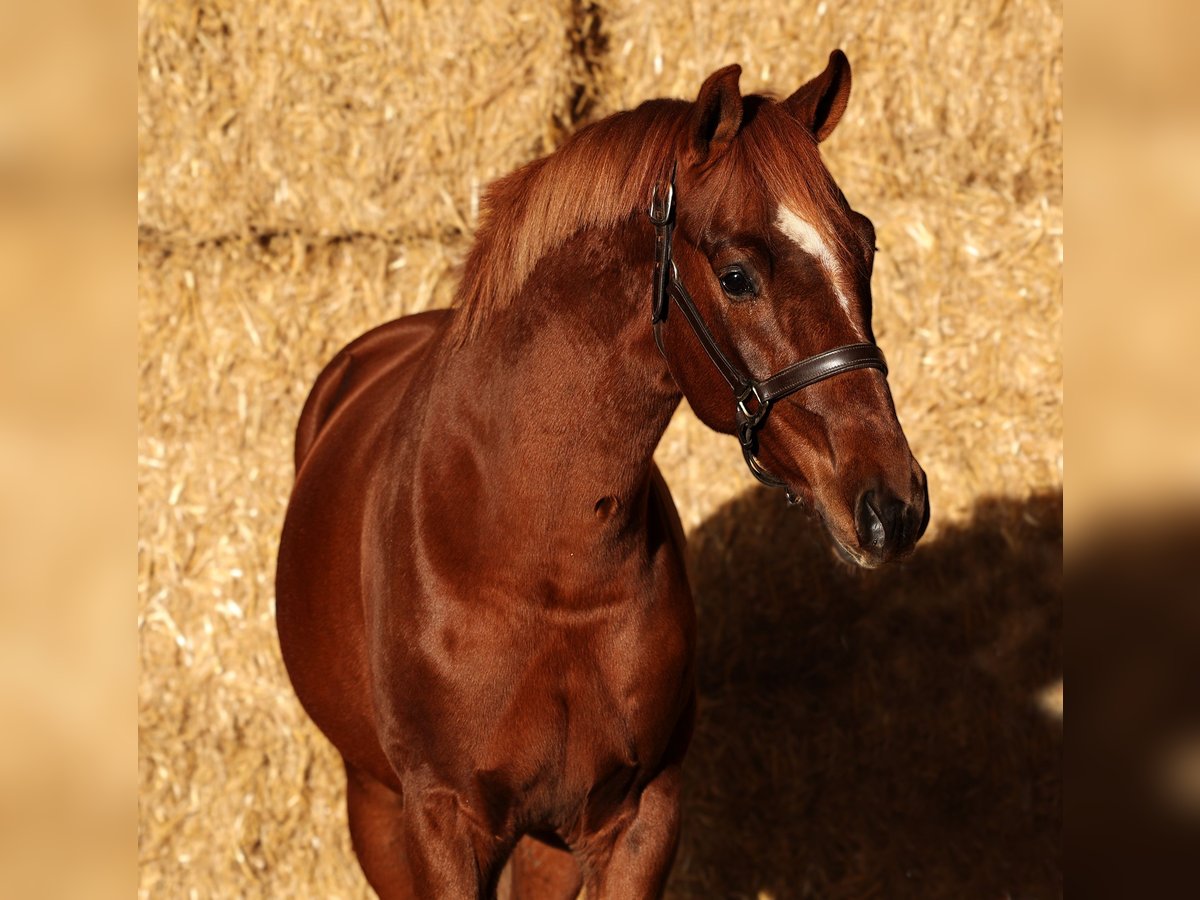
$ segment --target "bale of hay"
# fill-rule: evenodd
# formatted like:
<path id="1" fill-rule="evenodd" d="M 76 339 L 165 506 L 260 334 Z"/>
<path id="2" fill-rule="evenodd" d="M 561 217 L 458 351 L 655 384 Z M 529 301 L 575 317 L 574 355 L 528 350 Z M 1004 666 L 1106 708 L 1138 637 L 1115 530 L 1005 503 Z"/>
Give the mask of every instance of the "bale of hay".
<path id="1" fill-rule="evenodd" d="M 552 147 L 579 122 L 657 95 L 693 96 L 707 72 L 732 60 L 744 63 L 743 89 L 789 91 L 822 68 L 830 48 L 843 46 L 855 67 L 851 111 L 824 149 L 830 167 L 853 203 L 877 223 L 880 247 L 874 284 L 877 334 L 892 364 L 891 385 L 914 452 L 929 472 L 934 518 L 924 546 L 893 588 L 830 574 L 816 534 L 766 512 L 783 500 L 754 493 L 734 442 L 710 433 L 682 407 L 657 454 L 693 542 L 692 569 L 700 593 L 708 720 L 689 785 L 689 827 L 671 896 L 804 895 L 793 874 L 824 896 L 863 896 L 884 882 L 863 851 L 883 847 L 887 831 L 849 815 L 785 859 L 782 838 L 757 845 L 737 822 L 750 807 L 731 793 L 744 792 L 767 805 L 761 820 L 781 829 L 812 806 L 780 785 L 819 783 L 808 771 L 825 747 L 840 784 L 852 783 L 855 758 L 877 761 L 875 741 L 912 732 L 879 715 L 854 715 L 888 693 L 877 684 L 910 675 L 921 654 L 900 649 L 824 688 L 834 703 L 814 727 L 841 729 L 810 745 L 799 734 L 754 735 L 767 713 L 744 701 L 756 682 L 773 677 L 785 707 L 820 688 L 757 644 L 782 626 L 750 627 L 757 608 L 784 620 L 811 584 L 830 595 L 796 633 L 811 650 L 860 632 L 866 642 L 848 658 L 869 661 L 910 607 L 929 612 L 910 633 L 948 639 L 972 669 L 970 685 L 997 692 L 1011 711 L 1025 688 L 1010 657 L 1033 630 L 1040 676 L 1058 666 L 1039 629 L 1053 628 L 1053 602 L 1042 583 L 1026 603 L 1017 587 L 977 617 L 954 611 L 983 588 L 971 581 L 1003 555 L 1032 579 L 1047 578 L 1056 543 L 1053 502 L 1021 499 L 1061 489 L 1062 13 L 1059 3 L 809 4 L 784 11 L 760 0 L 679 8 L 667 2 L 551 5 L 500 0 L 426 6 L 380 2 L 163 5 L 139 4 L 139 863 L 142 895 L 367 896 L 347 839 L 339 759 L 301 712 L 281 667 L 274 630 L 272 578 L 279 530 L 290 486 L 292 429 L 313 377 L 335 350 L 364 330 L 399 315 L 449 303 L 483 183 Z M 802 548 L 795 570 L 739 568 L 740 549 L 772 540 Z M 1027 857 L 1056 863 L 1043 841 L 1046 806 L 1033 806 L 1041 826 L 1004 813 Z M 1046 765 L 1045 736 L 1028 749 L 1004 731 L 1003 773 Z M 939 733 L 977 750 L 993 732 L 985 720 L 952 721 Z M 882 778 L 854 799 L 874 809 L 918 810 L 912 795 L 890 808 Z M 922 883 L 922 897 L 972 894 L 941 869 Z M 956 671 L 945 663 L 918 675 L 931 693 Z M 745 760 L 758 780 L 726 783 L 730 761 Z M 820 620 L 845 606 L 862 621 Z M 968 716 L 969 696 L 957 691 L 953 715 Z M 753 575 L 761 580 L 750 598 L 733 596 Z M 1010 786 L 999 777 L 985 782 L 993 797 Z M 938 760 L 933 744 L 911 750 Z M 898 693 L 911 710 L 921 696 Z M 868 599 L 885 590 L 878 614 Z"/>
<path id="2" fill-rule="evenodd" d="M 449 301 L 454 259 L 439 242 L 363 240 L 332 243 L 280 237 L 270 242 L 168 247 L 144 244 L 139 254 L 140 334 L 139 431 L 139 762 L 141 810 L 139 852 L 143 893 L 154 897 L 262 893 L 267 896 L 336 896 L 358 882 L 345 830 L 340 762 L 292 697 L 275 640 L 272 587 L 278 535 L 292 477 L 291 446 L 298 411 L 322 363 L 370 323 Z"/>
<path id="3" fill-rule="evenodd" d="M 477 220 L 479 193 L 487 182 L 553 147 L 570 115 L 570 47 L 565 6 L 522 0 L 476 4 L 462 0 L 430 6 L 384 0 L 353 3 L 274 2 L 249 4 L 209 0 L 193 6 L 141 3 L 139 10 L 139 217 L 142 228 L 199 238 L 296 230 L 331 235 L 374 233 L 437 236 L 470 232 Z"/>

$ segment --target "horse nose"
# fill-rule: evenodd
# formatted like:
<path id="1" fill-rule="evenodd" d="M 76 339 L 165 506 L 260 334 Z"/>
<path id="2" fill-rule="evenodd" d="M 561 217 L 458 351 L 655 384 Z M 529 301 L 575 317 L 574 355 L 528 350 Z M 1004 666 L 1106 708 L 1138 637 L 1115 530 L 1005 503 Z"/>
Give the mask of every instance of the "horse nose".
<path id="1" fill-rule="evenodd" d="M 928 503 L 922 504 L 925 510 L 920 510 L 900 499 L 885 489 L 871 489 L 860 495 L 856 510 L 856 528 L 861 548 L 882 559 L 913 544 L 924 530 L 928 520 Z"/>

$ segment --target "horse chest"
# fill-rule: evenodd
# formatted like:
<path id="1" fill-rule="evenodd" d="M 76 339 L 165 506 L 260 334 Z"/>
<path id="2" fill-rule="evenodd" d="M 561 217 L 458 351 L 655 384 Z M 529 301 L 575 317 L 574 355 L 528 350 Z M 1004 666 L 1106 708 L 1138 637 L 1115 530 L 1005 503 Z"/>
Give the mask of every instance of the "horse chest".
<path id="1" fill-rule="evenodd" d="M 572 659 L 558 658 L 558 666 L 531 671 L 517 690 L 497 698 L 506 712 L 491 724 L 491 739 L 477 761 L 476 781 L 499 806 L 506 807 L 514 814 L 560 825 L 572 819 L 604 820 L 622 807 L 634 785 L 656 773 L 686 706 L 689 691 L 685 684 L 688 664 L 680 647 L 658 659 L 652 671 L 625 668 L 627 661 L 600 657 L 576 649 Z"/>
<path id="2" fill-rule="evenodd" d="M 393 692 L 397 743 L 409 765 L 419 768 L 432 759 L 457 761 L 440 774 L 443 781 L 501 816 L 501 810 L 522 810 L 535 818 L 551 817 L 554 811 L 589 804 L 617 804 L 641 773 L 655 772 L 678 727 L 691 695 L 691 645 L 689 628 L 663 611 L 614 623 L 603 619 L 585 624 L 535 621 L 502 630 L 488 610 L 437 625 L 422 637 L 423 649 L 413 648 L 414 665 Z M 424 685 L 419 697 L 405 687 L 405 682 Z"/>

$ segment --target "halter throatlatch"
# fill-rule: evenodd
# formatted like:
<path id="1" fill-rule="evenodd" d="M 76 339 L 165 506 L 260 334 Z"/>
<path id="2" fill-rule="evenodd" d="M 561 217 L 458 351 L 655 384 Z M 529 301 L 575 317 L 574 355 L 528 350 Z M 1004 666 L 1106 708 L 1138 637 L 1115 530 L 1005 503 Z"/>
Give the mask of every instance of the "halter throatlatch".
<path id="1" fill-rule="evenodd" d="M 760 381 L 744 371 L 725 354 L 706 325 L 696 305 L 680 279 L 672 257 L 672 245 L 676 208 L 675 169 L 664 192 L 655 184 L 648 215 L 655 229 L 655 261 L 651 320 L 656 344 L 666 357 L 660 325 L 666 320 L 672 298 L 711 361 L 732 389 L 737 421 L 737 435 L 748 468 L 757 479 L 768 486 L 784 488 L 790 503 L 799 502 L 786 483 L 768 471 L 757 459 L 757 435 L 774 402 L 808 386 L 844 372 L 865 368 L 875 368 L 887 375 L 887 365 L 882 351 L 872 343 L 857 343 L 838 347 L 804 359 Z"/>

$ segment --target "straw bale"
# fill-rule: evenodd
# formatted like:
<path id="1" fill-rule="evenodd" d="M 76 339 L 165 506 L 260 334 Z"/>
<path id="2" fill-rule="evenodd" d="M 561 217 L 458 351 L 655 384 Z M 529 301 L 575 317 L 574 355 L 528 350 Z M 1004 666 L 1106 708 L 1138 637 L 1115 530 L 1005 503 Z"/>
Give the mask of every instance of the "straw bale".
<path id="1" fill-rule="evenodd" d="M 455 258 L 441 243 L 368 241 L 313 243 L 289 236 L 268 242 L 166 247 L 144 244 L 139 253 L 140 334 L 139 429 L 139 690 L 140 860 L 142 893 L 154 896 L 328 896 L 363 895 L 345 832 L 340 761 L 307 720 L 291 694 L 278 652 L 273 619 L 273 562 L 292 475 L 291 439 L 300 406 L 322 363 L 367 324 L 449 302 Z"/>
<path id="2" fill-rule="evenodd" d="M 577 123 L 656 95 L 692 96 L 706 73 L 730 60 L 744 63 L 743 88 L 788 91 L 821 68 L 831 47 L 845 47 L 856 73 L 850 112 L 824 151 L 839 184 L 877 226 L 876 323 L 902 422 L 930 478 L 934 523 L 913 561 L 884 575 L 850 575 L 832 564 L 820 532 L 749 479 L 733 441 L 712 435 L 683 407 L 657 453 L 690 537 L 689 563 L 700 608 L 702 717 L 689 761 L 685 834 L 670 896 L 980 896 L 1057 894 L 1055 733 L 1022 703 L 1055 687 L 1062 470 L 1062 10 L 1057 2 L 800 4 L 782 11 L 776 3 L 515 3 L 203 3 L 186 8 L 143 0 L 139 7 L 139 865 L 142 896 L 368 896 L 346 835 L 340 761 L 299 709 L 282 668 L 274 632 L 272 578 L 278 534 L 291 482 L 291 433 L 311 380 L 337 348 L 373 324 L 448 302 L 474 225 L 477 193 L 487 180 L 552 147 Z"/>
<path id="3" fill-rule="evenodd" d="M 570 115 L 570 46 L 565 5 L 522 0 L 476 4 L 465 0 L 429 5 L 383 0 L 336 3 L 293 0 L 247 4 L 216 0 L 183 6 L 143 1 L 139 9 L 139 215 L 142 228 L 208 238 L 233 233 L 302 230 L 330 235 L 375 232 L 433 235 L 468 232 L 476 223 L 480 190 L 487 182 L 553 147 Z"/>
<path id="4" fill-rule="evenodd" d="M 1057 183 L 1051 200 L 1061 199 L 1062 69 L 1062 6 L 1058 0 L 980 3 L 976 0 L 941 0 L 934 4 L 872 0 L 850 4 L 808 3 L 747 5 L 739 0 L 714 0 L 700 7 L 661 0 L 627 0 L 606 5 L 607 53 L 598 67 L 602 101 L 595 112 L 605 114 L 662 94 L 692 98 L 704 77 L 729 61 L 743 65 L 742 90 L 767 90 L 783 97 L 824 68 L 829 51 L 838 46 L 847 52 L 854 70 L 852 101 L 842 127 L 845 133 L 830 144 L 840 180 L 872 190 L 850 195 L 852 200 L 942 192 L 981 182 L 1022 202 Z"/>

